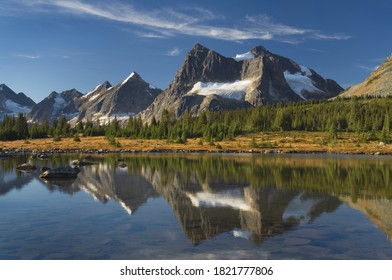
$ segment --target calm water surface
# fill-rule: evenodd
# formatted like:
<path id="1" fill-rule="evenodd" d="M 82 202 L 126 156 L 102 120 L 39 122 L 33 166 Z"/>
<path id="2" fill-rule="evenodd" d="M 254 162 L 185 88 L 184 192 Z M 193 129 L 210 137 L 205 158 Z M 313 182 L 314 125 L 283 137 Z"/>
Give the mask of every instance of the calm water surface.
<path id="1" fill-rule="evenodd" d="M 73 159 L 84 159 L 80 155 L 52 157 L 43 161 L 26 157 L 0 159 L 0 259 L 392 259 L 392 157 L 338 156 L 322 156 L 200 155 L 118 155 L 96 156 L 89 160 L 95 164 L 83 167 L 75 180 L 46 182 L 39 179 L 40 171 L 25 173 L 15 171 L 18 165 L 29 161 L 39 168 L 43 166 L 56 167 L 68 165 Z M 120 167 L 119 162 L 124 162 L 126 166 Z"/>

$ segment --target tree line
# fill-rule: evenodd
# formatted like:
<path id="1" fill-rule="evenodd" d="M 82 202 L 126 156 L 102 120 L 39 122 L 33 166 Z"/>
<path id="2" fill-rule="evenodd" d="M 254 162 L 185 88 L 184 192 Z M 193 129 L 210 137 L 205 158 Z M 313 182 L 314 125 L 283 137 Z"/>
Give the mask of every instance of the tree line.
<path id="1" fill-rule="evenodd" d="M 21 139 L 32 139 L 52 137 L 74 137 L 79 135 L 90 136 L 105 136 L 109 139 L 120 137 L 143 139 L 164 139 L 184 143 L 190 138 L 199 138 L 208 141 L 220 141 L 224 139 L 230 140 L 239 135 L 254 132 L 293 131 L 326 132 L 333 138 L 340 132 L 356 132 L 365 140 L 377 140 L 388 141 L 391 123 L 392 103 L 392 98 L 362 97 L 353 97 L 349 99 L 321 100 L 313 100 L 296 103 L 258 106 L 254 108 L 231 111 L 213 112 L 206 111 L 197 116 L 191 116 L 187 110 L 180 118 L 176 118 L 174 113 L 164 109 L 159 121 L 154 118 L 149 124 L 144 124 L 139 116 L 130 117 L 127 121 L 121 122 L 115 118 L 105 124 L 88 120 L 84 122 L 79 122 L 75 127 L 71 127 L 64 115 L 50 122 L 46 119 L 39 123 L 29 124 L 25 116 L 21 113 L 16 116 L 5 116 L 0 123 L 0 141 L 7 141 Z"/>

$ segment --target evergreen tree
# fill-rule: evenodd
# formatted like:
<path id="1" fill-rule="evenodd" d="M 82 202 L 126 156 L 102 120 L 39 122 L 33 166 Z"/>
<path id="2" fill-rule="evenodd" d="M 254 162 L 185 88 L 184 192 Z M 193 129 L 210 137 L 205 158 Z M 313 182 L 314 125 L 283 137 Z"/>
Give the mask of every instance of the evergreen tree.
<path id="1" fill-rule="evenodd" d="M 28 128 L 27 121 L 23 113 L 19 113 L 17 117 L 13 128 L 16 134 L 17 139 L 26 139 L 29 137 L 29 133 Z"/>

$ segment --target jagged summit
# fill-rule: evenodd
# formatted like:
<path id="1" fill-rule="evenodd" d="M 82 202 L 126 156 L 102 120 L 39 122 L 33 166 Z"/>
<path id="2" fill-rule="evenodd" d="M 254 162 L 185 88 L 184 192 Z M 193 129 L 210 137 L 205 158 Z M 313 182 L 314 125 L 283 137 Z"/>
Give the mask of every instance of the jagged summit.
<path id="1" fill-rule="evenodd" d="M 77 113 L 76 105 L 79 98 L 80 98 L 84 95 L 76 89 L 74 87 L 73 89 L 67 90 L 60 92 L 53 91 L 51 94 L 40 102 L 33 106 L 29 113 L 28 112 L 28 117 L 34 121 L 42 121 L 45 117 L 47 120 L 51 120 L 55 118 L 58 118 L 62 115 L 66 117 L 69 120 L 74 117 Z"/>
<path id="2" fill-rule="evenodd" d="M 90 98 L 90 97 L 102 92 L 106 91 L 111 88 L 112 88 L 112 85 L 107 81 L 104 82 L 98 85 L 91 91 L 87 93 L 82 97 L 85 98 Z"/>
<path id="3" fill-rule="evenodd" d="M 299 101 L 312 98 L 317 99 L 334 97 L 343 90 L 336 82 L 324 79 L 313 70 L 300 65 L 290 59 L 272 53 L 262 46 L 258 46 L 243 54 L 238 54 L 233 58 L 224 56 L 198 43 L 194 45 L 187 54 L 174 79 L 167 89 L 159 96 L 153 102 L 141 115 L 145 122 L 149 122 L 154 117 L 159 120 L 164 109 L 170 110 L 180 117 L 187 110 L 195 116 L 204 110 L 219 110 L 243 108 L 271 103 L 281 103 Z"/>
<path id="4" fill-rule="evenodd" d="M 107 89 L 113 86 L 111 84 L 109 81 L 107 81 L 103 82 L 100 86 L 103 88 L 106 88 Z"/>
<path id="5" fill-rule="evenodd" d="M 71 124 L 76 124 L 77 122 L 89 120 L 97 121 L 104 123 L 115 117 L 119 120 L 123 119 L 125 120 L 134 115 L 140 112 L 153 102 L 154 98 L 163 91 L 154 87 L 153 87 L 142 78 L 137 72 L 133 71 L 130 75 L 121 82 L 114 86 L 112 86 L 108 81 L 98 86 L 92 91 L 85 95 L 83 100 L 78 102 L 78 114 L 71 120 Z"/>
<path id="6" fill-rule="evenodd" d="M 192 48 L 190 52 L 208 51 L 210 50 L 210 49 L 204 46 L 199 43 L 196 43 Z"/>
<path id="7" fill-rule="evenodd" d="M 74 126 L 77 122 L 90 120 L 104 123 L 115 117 L 118 119 L 127 119 L 131 116 L 140 112 L 150 105 L 156 96 L 163 91 L 145 82 L 141 76 L 136 72 L 132 72 L 129 76 L 114 86 L 109 81 L 105 81 L 97 86 L 93 89 L 85 94 L 83 94 L 74 89 L 58 93 L 54 91 L 46 98 L 31 109 L 29 116 L 32 121 L 41 121 L 45 117 L 49 120 L 60 117 L 63 114 L 70 122 Z"/>
<path id="8" fill-rule="evenodd" d="M 26 114 L 35 103 L 32 99 L 28 97 L 22 92 L 17 94 L 5 84 L 0 84 L 0 120 L 3 119 L 5 115 L 17 115 L 20 113 Z"/>
<path id="9" fill-rule="evenodd" d="M 250 54 L 251 53 L 256 57 L 262 56 L 266 54 L 270 54 L 270 53 L 265 47 L 260 45 L 261 46 L 256 46 L 256 47 L 250 50 Z"/>
<path id="10" fill-rule="evenodd" d="M 131 74 L 121 83 L 122 85 L 133 79 L 134 80 L 143 80 L 140 75 L 136 72 L 131 72 Z"/>

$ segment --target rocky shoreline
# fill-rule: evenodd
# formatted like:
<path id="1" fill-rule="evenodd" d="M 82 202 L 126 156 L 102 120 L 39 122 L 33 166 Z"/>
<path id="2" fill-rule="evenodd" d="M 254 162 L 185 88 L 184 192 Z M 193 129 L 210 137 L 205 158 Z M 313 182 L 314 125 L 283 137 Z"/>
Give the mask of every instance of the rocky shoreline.
<path id="1" fill-rule="evenodd" d="M 391 153 L 385 152 L 366 153 L 364 152 L 333 152 L 322 150 L 305 151 L 297 150 L 290 150 L 288 151 L 276 149 L 257 150 L 255 149 L 243 150 L 215 149 L 217 150 L 195 149 L 155 149 L 145 150 L 123 149 L 114 150 L 104 149 L 62 149 L 58 148 L 50 149 L 27 149 L 14 148 L 10 149 L 0 149 L 0 158 L 12 157 L 22 155 L 31 155 L 40 158 L 44 157 L 47 155 L 72 154 L 180 154 L 197 153 L 220 154 L 341 154 L 364 155 L 391 155 Z"/>

